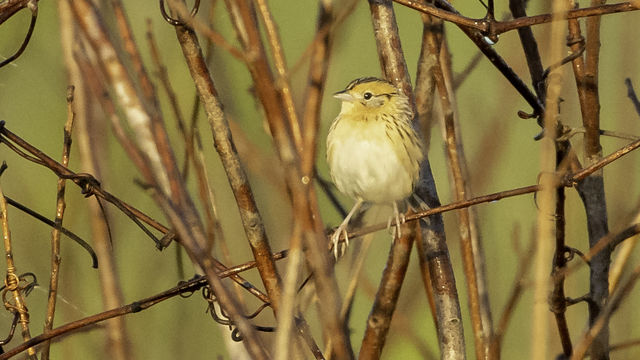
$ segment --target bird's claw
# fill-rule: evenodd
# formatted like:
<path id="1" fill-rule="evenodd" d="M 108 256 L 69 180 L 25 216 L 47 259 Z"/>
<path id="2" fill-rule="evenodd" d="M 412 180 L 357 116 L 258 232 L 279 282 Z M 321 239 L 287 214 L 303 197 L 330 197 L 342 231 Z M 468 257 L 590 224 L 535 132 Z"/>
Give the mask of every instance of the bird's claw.
<path id="1" fill-rule="evenodd" d="M 395 226 L 392 232 L 392 241 L 402 236 L 401 225 L 405 223 L 406 222 L 406 218 L 404 213 L 400 213 L 398 210 L 397 204 L 394 203 L 393 209 L 394 211 L 394 215 L 390 217 L 389 218 L 387 225 L 388 230 L 391 226 L 392 220 L 395 219 Z"/>
<path id="2" fill-rule="evenodd" d="M 345 253 L 346 249 L 349 244 L 349 239 L 347 230 L 341 226 L 334 232 L 332 236 L 333 250 L 334 256 L 336 260 Z M 340 237 L 343 233 L 344 237 L 344 244 L 340 244 Z"/>

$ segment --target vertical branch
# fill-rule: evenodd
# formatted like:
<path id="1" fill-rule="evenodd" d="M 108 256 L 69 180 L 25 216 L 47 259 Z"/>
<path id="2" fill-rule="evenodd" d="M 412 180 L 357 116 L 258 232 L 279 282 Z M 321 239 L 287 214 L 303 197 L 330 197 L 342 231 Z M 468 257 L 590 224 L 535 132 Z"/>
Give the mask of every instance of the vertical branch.
<path id="1" fill-rule="evenodd" d="M 358 358 L 364 360 L 380 358 L 391 323 L 392 316 L 397 304 L 403 282 L 404 281 L 414 240 L 416 236 L 416 224 L 410 223 L 402 225 L 402 229 L 403 236 L 394 240 L 389 255 L 371 311 L 368 317 L 366 330 Z"/>
<path id="2" fill-rule="evenodd" d="M 314 178 L 314 174 L 317 151 L 317 137 L 320 120 L 321 101 L 328 70 L 332 33 L 332 26 L 334 21 L 332 0 L 321 0 L 319 4 L 316 29 L 316 35 L 311 46 L 310 63 L 307 86 L 304 93 L 305 104 L 302 122 L 302 141 L 300 157 L 300 166 L 303 176 L 310 181 Z M 299 225 L 295 225 L 289 245 L 290 255 L 287 270 L 287 282 L 285 289 L 286 316 L 292 318 L 296 304 L 296 285 L 300 268 L 303 259 L 302 248 L 300 239 L 303 234 Z M 280 319 L 278 327 L 277 347 L 279 359 L 286 359 L 291 345 L 289 333 L 292 325 L 288 319 Z M 313 187 L 309 187 L 309 194 L 310 206 L 316 210 L 315 218 L 319 219 L 317 200 Z M 318 233 L 322 232 L 321 223 L 316 221 L 315 228 Z M 328 349 L 328 355 L 334 350 L 331 345 Z M 294 141 L 296 135 L 294 127 L 293 131 Z M 345 320 L 342 318 L 338 318 L 338 322 Z"/>
<path id="3" fill-rule="evenodd" d="M 163 157 L 159 151 L 162 146 L 163 152 L 166 148 L 156 138 L 156 125 L 159 115 L 158 111 L 147 103 L 144 97 L 139 96 L 137 90 L 120 57 L 109 38 L 107 31 L 94 5 L 86 0 L 69 2 L 74 15 L 88 40 L 98 57 L 97 61 L 106 78 L 115 91 L 115 96 L 121 107 L 132 130 L 136 134 L 135 141 L 146 158 L 145 169 L 141 169 L 149 182 L 157 187 L 162 193 L 175 195 L 177 201 L 183 200 L 177 197 L 180 192 L 177 184 L 169 182 L 169 178 L 176 178 L 173 173 L 170 159 Z"/>
<path id="4" fill-rule="evenodd" d="M 137 135 L 136 140 L 147 159 L 141 171 L 156 189 L 155 199 L 171 222 L 193 262 L 200 266 L 219 302 L 243 336 L 245 346 L 253 358 L 262 359 L 267 358 L 266 350 L 253 327 L 244 317 L 237 301 L 217 276 L 215 268 L 218 264 L 207 251 L 207 238 L 194 205 L 186 190 L 179 171 L 163 125 L 161 115 L 155 101 L 150 101 L 147 93 L 139 95 L 131 78 L 109 39 L 105 29 L 95 8 L 88 1 L 81 0 L 72 2 L 74 13 L 99 57 L 99 62 L 103 71 L 111 84 L 133 130 Z M 265 252 L 262 257 L 271 257 L 271 252 Z"/>
<path id="5" fill-rule="evenodd" d="M 308 83 L 305 92 L 305 107 L 303 116 L 301 144 L 297 144 L 300 151 L 300 166 L 303 176 L 310 181 L 313 178 L 317 151 L 316 140 L 319 125 L 321 100 L 327 73 L 330 48 L 331 26 L 333 22 L 332 0 L 320 1 L 317 23 L 317 33 L 312 44 Z M 289 243 L 289 262 L 287 266 L 287 276 L 284 291 L 283 302 L 284 314 L 278 323 L 278 332 L 276 340 L 276 359 L 288 359 L 291 355 L 291 348 L 293 344 L 290 340 L 293 324 L 291 320 L 294 315 L 296 306 L 297 281 L 303 261 L 302 242 L 303 233 L 300 223 L 296 222 Z M 309 200 L 313 202 L 312 208 L 318 209 L 316 197 L 312 187 L 309 187 Z M 316 231 L 321 233 L 320 223 L 316 221 Z M 296 128 L 292 128 L 294 142 L 296 139 Z M 285 98 L 285 107 L 288 107 L 287 103 Z M 315 217 L 319 219 L 319 214 Z"/>
<path id="6" fill-rule="evenodd" d="M 598 72 L 600 41 L 600 17 L 596 16 L 586 19 L 586 28 L 587 36 L 585 58 L 583 71 L 575 71 L 578 63 L 574 63 L 574 70 L 581 108 L 583 125 L 585 129 L 584 147 L 586 167 L 602 159 L 602 149 L 600 143 L 600 130 L 599 121 L 600 109 L 598 89 Z M 590 247 L 594 246 L 600 239 L 608 233 L 608 224 L 604 186 L 603 170 L 601 169 L 582 180 L 576 187 L 585 207 Z M 596 254 L 590 262 L 589 322 L 592 326 L 609 298 L 608 285 L 610 261 L 612 248 L 608 246 Z M 609 334 L 608 325 L 606 322 L 602 330 L 598 332 L 591 346 L 591 355 L 593 359 L 609 359 Z M 591 6 L 605 4 L 604 0 L 591 0 Z M 580 56 L 577 61 L 583 60 Z"/>
<path id="7" fill-rule="evenodd" d="M 60 250 L 60 229 L 62 225 L 66 205 L 65 200 L 65 194 L 66 180 L 59 177 L 57 185 L 57 195 L 55 219 L 55 226 L 52 230 L 51 249 L 51 266 L 48 297 L 47 308 L 43 332 L 46 333 L 52 331 L 53 327 L 58 289 L 60 263 L 61 259 Z M 71 146 L 71 135 L 74 123 L 75 114 L 72 106 L 74 99 L 74 87 L 70 85 L 67 89 L 67 96 L 66 96 L 68 116 L 64 128 L 64 134 L 61 164 L 68 168 Z M 43 360 L 49 359 L 50 342 L 46 342 L 43 346 L 41 354 Z"/>
<path id="8" fill-rule="evenodd" d="M 299 121 L 294 104 L 292 94 L 288 70 L 276 24 L 268 7 L 266 0 L 256 0 L 256 4 L 259 12 L 264 22 L 267 38 L 271 48 L 277 75 L 275 82 L 276 89 L 280 94 L 282 100 L 285 116 L 286 116 L 293 140 L 299 152 L 301 152 L 303 143 Z"/>
<path id="9" fill-rule="evenodd" d="M 566 256 L 565 233 L 565 190 L 562 186 L 557 189 L 557 195 L 555 216 L 556 226 L 556 246 L 553 259 L 552 276 L 553 287 L 549 299 L 549 306 L 555 317 L 556 322 L 564 355 L 568 358 L 572 352 L 572 345 L 566 318 L 565 314 L 567 305 L 564 289 L 564 284 L 567 261 Z"/>
<path id="10" fill-rule="evenodd" d="M 2 299 L 7 310 L 17 316 L 21 327 L 22 337 L 25 342 L 31 339 L 29 324 L 29 313 L 24 296 L 24 290 L 20 285 L 20 281 L 14 261 L 12 247 L 12 242 L 8 218 L 7 203 L 0 184 L 0 225 L 2 228 L 2 236 L 3 240 L 6 264 L 5 288 L 2 292 Z M 37 360 L 35 348 L 32 347 L 27 350 L 27 358 L 30 360 Z M 7 168 L 4 163 L 0 168 L 0 174 Z M 7 294 L 9 294 L 11 300 L 7 299 Z"/>
<path id="11" fill-rule="evenodd" d="M 385 78 L 399 88 L 404 95 L 408 97 L 411 105 L 415 110 L 415 97 L 412 88 L 411 81 L 405 59 L 400 40 L 392 2 L 384 0 L 369 0 L 371 14 L 381 68 Z"/>
<path id="12" fill-rule="evenodd" d="M 124 48 L 128 55 L 133 65 L 133 68 L 136 73 L 144 95 L 148 102 L 156 108 L 158 105 L 158 100 L 155 89 L 141 59 L 141 55 L 136 42 L 133 36 L 133 32 L 131 26 L 127 17 L 121 0 L 109 0 L 114 11 L 117 27 L 120 34 L 120 38 L 123 40 Z"/>
<path id="13" fill-rule="evenodd" d="M 579 91 L 585 91 L 587 108 L 583 110 L 583 123 L 586 131 L 585 138 L 585 150 L 588 161 L 587 166 L 598 161 L 602 156 L 602 149 L 600 144 L 599 121 L 600 109 L 598 87 L 598 74 L 600 42 L 600 28 L 601 16 L 593 16 L 586 19 L 587 40 L 585 58 L 585 77 L 579 85 Z M 591 6 L 596 6 L 605 4 L 606 0 L 591 0 Z"/>
<path id="14" fill-rule="evenodd" d="M 182 174 L 185 179 L 188 173 L 188 168 L 190 161 L 194 156 L 193 136 L 189 132 L 185 119 L 179 105 L 177 95 L 171 85 L 169 74 L 165 65 L 164 65 L 160 56 L 160 51 L 153 33 L 151 20 L 148 18 L 146 36 L 155 72 L 160 81 L 162 87 L 168 97 L 172 112 L 176 122 L 179 131 L 185 144 L 185 158 L 182 170 Z"/>
<path id="15" fill-rule="evenodd" d="M 478 283 L 478 268 L 481 264 L 476 264 L 476 257 L 484 264 L 483 256 L 476 256 L 480 250 L 475 226 L 472 230 L 472 217 L 470 208 L 465 208 L 457 211 L 463 263 L 469 301 L 469 305 L 475 344 L 476 358 L 481 359 L 487 358 L 489 350 L 488 346 L 491 333 L 490 315 L 487 302 L 482 305 Z M 450 67 L 446 66 L 444 62 L 439 62 L 432 69 L 432 73 L 439 95 L 443 117 L 444 138 L 450 173 L 453 179 L 455 196 L 455 201 L 462 201 L 469 198 L 469 192 L 467 178 L 466 161 L 459 133 L 460 129 L 455 113 L 454 96 L 450 76 L 445 76 L 445 73 L 450 75 Z M 430 51 L 435 54 L 447 54 L 443 44 L 434 35 L 426 38 Z M 475 235 L 475 241 L 471 238 Z M 486 288 L 486 284 L 481 287 Z"/>
<path id="16" fill-rule="evenodd" d="M 205 111 L 209 120 L 216 149 L 221 159 L 239 208 L 240 214 L 251 249 L 258 265 L 258 269 L 270 299 L 273 309 L 277 313 L 280 297 L 280 278 L 276 270 L 266 232 L 249 183 L 236 151 L 228 124 L 217 96 L 216 90 L 200 49 L 199 44 L 193 31 L 181 26 L 176 26 L 176 33 Z"/>
<path id="17" fill-rule="evenodd" d="M 255 86 L 257 95 L 261 102 L 285 173 L 285 181 L 291 196 L 294 218 L 294 228 L 299 230 L 301 236 L 292 236 L 292 246 L 295 250 L 297 239 L 302 238 L 307 247 L 307 259 L 313 272 L 318 296 L 324 300 L 317 303 L 322 315 L 321 319 L 325 335 L 332 340 L 336 357 L 347 359 L 354 357 L 346 328 L 339 321 L 340 300 L 333 267 L 327 251 L 326 239 L 322 236 L 320 219 L 312 191 L 313 181 L 303 174 L 297 152 L 289 134 L 291 130 L 287 128 L 283 115 L 283 105 L 275 86 L 255 17 L 255 12 L 251 2 L 246 0 L 234 1 L 227 0 L 226 2 L 236 32 L 245 50 L 247 65 Z"/>
<path id="18" fill-rule="evenodd" d="M 440 39 L 443 35 L 444 26 L 442 21 L 422 13 L 423 29 L 421 45 L 421 49 L 418 61 L 415 87 L 416 103 L 416 109 L 425 142 L 425 148 L 429 149 L 430 135 L 432 124 L 433 105 L 435 102 L 435 90 L 436 88 L 432 72 L 434 67 L 438 66 L 438 53 L 432 53 L 429 44 L 429 38 L 434 37 Z"/>
<path id="19" fill-rule="evenodd" d="M 557 160 L 557 149 L 556 144 L 559 107 L 559 97 L 562 86 L 562 66 L 549 75 L 543 119 L 544 135 L 540 143 L 540 168 L 539 181 L 541 188 L 537 196 L 538 205 L 537 224 L 537 244 L 534 265 L 534 279 L 535 283 L 534 294 L 533 317 L 531 347 L 531 359 L 547 358 L 548 354 L 549 325 L 547 300 L 550 290 L 550 285 L 548 268 L 551 263 L 552 245 L 556 236 L 556 226 L 554 216 L 556 209 L 557 196 L 555 175 Z M 550 58 L 555 59 L 562 58 L 562 42 L 563 34 L 562 23 L 556 21 L 551 24 L 550 45 Z M 555 1 L 553 8 L 553 17 L 559 19 L 566 11 L 566 5 Z"/>
<path id="20" fill-rule="evenodd" d="M 533 87 L 539 99 L 544 99 L 546 91 L 543 75 L 544 71 L 536 40 L 533 34 L 531 27 L 523 27 L 518 29 L 518 34 L 522 44 L 530 75 Z M 514 18 L 523 18 L 527 16 L 525 8 L 525 0 L 509 0 L 509 8 Z"/>
<path id="21" fill-rule="evenodd" d="M 429 148 L 431 129 L 431 116 L 433 113 L 433 105 L 435 101 L 435 91 L 436 87 L 432 72 L 434 67 L 438 66 L 438 54 L 431 52 L 429 44 L 428 38 L 433 36 L 440 37 L 442 36 L 443 27 L 435 24 L 438 19 L 422 14 L 423 26 L 423 30 L 420 55 L 418 61 L 415 90 L 416 98 L 416 109 L 419 122 L 425 142 L 425 149 Z M 434 295 L 429 269 L 429 264 L 426 257 L 419 256 L 419 263 L 421 276 L 429 304 L 434 326 L 439 331 L 438 319 L 436 311 Z M 416 247 L 419 253 L 422 254 L 422 240 L 417 240 Z"/>
<path id="22" fill-rule="evenodd" d="M 556 194 L 556 203 L 554 217 L 556 221 L 555 232 L 556 245 L 553 259 L 552 274 L 552 288 L 549 297 L 549 306 L 555 317 L 557 327 L 564 354 L 568 357 L 572 351 L 572 346 L 569 331 L 565 314 L 567 306 L 564 291 L 564 281 L 566 274 L 566 258 L 564 208 L 565 192 L 564 188 L 558 188 Z M 539 98 L 546 97 L 542 63 L 540 57 L 537 44 L 530 27 L 517 29 L 519 34 L 531 76 L 534 88 Z M 569 33 L 568 42 L 574 52 L 580 51 L 581 42 L 579 40 L 579 26 L 576 20 L 569 20 Z M 570 152 L 571 144 L 567 141 L 558 141 L 556 145 L 556 169 L 558 169 L 561 163 L 566 160 Z M 514 17 L 527 17 L 523 0 L 511 0 L 509 3 L 510 9 Z M 578 35 L 575 35 L 573 26 L 578 26 Z M 577 57 L 574 61 L 574 70 L 577 62 L 582 57 Z"/>
<path id="23" fill-rule="evenodd" d="M 422 240 L 418 243 L 419 256 L 428 259 L 429 273 L 434 291 L 439 330 L 439 345 L 443 359 L 465 359 L 465 347 L 460 308 L 453 270 L 450 260 L 444 232 L 444 226 L 441 215 L 435 215 L 430 217 L 421 223 L 422 229 Z M 396 85 L 410 100 L 415 110 L 415 101 L 407 68 L 401 46 L 394 12 L 391 1 L 383 0 L 369 0 L 375 36 L 382 68 L 386 78 Z M 439 201 L 427 156 L 424 161 L 421 167 L 421 177 L 416 189 L 416 194 L 424 200 L 429 207 L 439 206 Z"/>
<path id="24" fill-rule="evenodd" d="M 107 125 L 90 115 L 96 102 L 91 96 L 91 86 L 99 86 L 101 90 L 94 90 L 94 94 L 101 94 L 106 93 L 104 82 L 91 75 L 80 64 L 87 59 L 78 58 L 78 52 L 74 52 L 74 47 L 83 41 L 74 23 L 69 1 L 59 1 L 59 12 L 61 32 L 61 40 L 65 63 L 68 74 L 68 82 L 75 85 L 74 109 L 77 116 L 75 131 L 83 172 L 91 173 L 101 180 L 104 173 L 106 140 L 103 135 Z M 110 216 L 107 208 L 104 213 L 97 201 L 87 201 L 93 243 L 100 265 L 98 271 L 103 307 L 109 309 L 121 306 L 124 302 L 122 291 L 113 253 L 110 242 L 105 216 Z M 109 320 L 105 323 L 106 341 L 105 347 L 109 349 L 109 354 L 113 359 L 122 360 L 132 358 L 127 327 L 123 317 L 117 317 Z M 135 163 L 138 151 L 132 143 L 128 146 L 123 143 L 131 158 Z M 119 121 L 115 118 L 115 110 L 111 112 L 106 111 L 112 119 L 113 124 L 119 126 Z M 114 107 L 105 96 L 96 97 L 104 100 L 104 105 Z M 125 141 L 129 139 L 123 134 L 120 138 Z"/>
<path id="25" fill-rule="evenodd" d="M 305 105 L 302 124 L 303 128 L 303 151 L 301 155 L 302 168 L 303 174 L 311 174 L 315 164 L 317 149 L 316 145 L 318 129 L 320 121 L 320 112 L 323 92 L 326 79 L 331 51 L 332 33 L 332 28 L 334 23 L 333 4 L 333 0 L 321 0 L 319 3 L 319 10 L 317 24 L 317 35 L 314 39 L 311 50 L 309 71 L 307 85 L 304 97 L 305 101 Z"/>
<path id="26" fill-rule="evenodd" d="M 289 243 L 289 250 L 288 261 L 285 272 L 282 301 L 282 310 L 278 319 L 277 332 L 275 342 L 275 360 L 284 360 L 301 357 L 297 347 L 294 348 L 295 342 L 291 341 L 297 304 L 296 298 L 297 290 L 298 274 L 301 272 L 304 259 L 302 248 L 302 238 L 303 234 L 300 224 L 296 223 L 293 229 Z"/>

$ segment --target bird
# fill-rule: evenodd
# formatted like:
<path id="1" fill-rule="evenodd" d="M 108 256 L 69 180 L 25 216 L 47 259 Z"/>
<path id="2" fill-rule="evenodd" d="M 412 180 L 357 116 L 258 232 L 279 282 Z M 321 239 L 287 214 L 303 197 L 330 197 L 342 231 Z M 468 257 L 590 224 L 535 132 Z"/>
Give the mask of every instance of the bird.
<path id="1" fill-rule="evenodd" d="M 344 233 L 346 245 L 342 248 L 341 255 L 348 245 L 347 227 L 350 220 L 364 203 L 392 205 L 396 222 L 394 234 L 400 236 L 400 225 L 405 219 L 399 215 L 398 203 L 403 202 L 412 194 L 419 177 L 420 164 L 425 156 L 424 147 L 421 139 L 412 127 L 413 111 L 408 97 L 389 81 L 374 77 L 363 77 L 351 81 L 344 90 L 335 93 L 334 97 L 342 101 L 341 110 L 331 125 L 326 140 L 326 156 L 331 178 L 339 191 L 355 200 L 353 207 L 331 237 L 334 255 L 338 259 L 339 238 Z"/>

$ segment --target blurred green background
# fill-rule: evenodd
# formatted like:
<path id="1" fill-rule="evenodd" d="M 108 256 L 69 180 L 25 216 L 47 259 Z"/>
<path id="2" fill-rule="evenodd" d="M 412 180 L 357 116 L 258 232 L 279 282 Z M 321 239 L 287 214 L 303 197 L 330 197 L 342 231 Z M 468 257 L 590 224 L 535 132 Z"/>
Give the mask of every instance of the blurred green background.
<path id="1" fill-rule="evenodd" d="M 483 58 L 456 94 L 473 195 L 481 195 L 536 183 L 539 165 L 539 143 L 532 139 L 540 130 L 533 120 L 521 120 L 515 112 L 531 110 L 487 60 Z M 65 90 L 68 85 L 61 52 L 57 2 L 43 0 L 32 41 L 20 59 L 0 70 L 0 117 L 9 129 L 58 160 L 62 149 L 62 130 L 66 117 Z M 244 160 L 274 250 L 286 249 L 290 230 L 290 211 L 280 177 L 268 177 L 262 169 L 278 162 L 259 105 L 251 94 L 251 80 L 246 67 L 223 50 L 216 48 L 211 70 L 229 119 L 237 123 L 244 134 L 260 151 L 256 158 Z M 223 341 L 230 334 L 205 315 L 205 303 L 196 295 L 188 299 L 176 298 L 125 318 L 134 355 L 138 359 L 193 359 L 228 358 Z M 640 135 L 640 118 L 626 96 L 624 81 L 628 76 L 640 90 L 640 40 L 636 35 L 640 14 L 634 12 L 604 16 L 602 23 L 600 78 L 601 128 Z M 520 262 L 514 243 L 525 249 L 535 233 L 536 208 L 532 194 L 476 207 L 487 261 L 490 301 L 495 323 L 502 313 Z M 367 3 L 361 0 L 352 15 L 337 29 L 323 103 L 317 165 L 321 176 L 328 178 L 324 154 L 324 140 L 330 122 L 339 110 L 339 102 L 330 96 L 356 77 L 381 75 Z M 179 280 L 175 246 L 161 252 L 125 217 L 114 210 L 112 219 L 113 247 L 126 303 L 131 302 L 174 286 Z M 414 254 L 383 355 L 387 359 L 422 359 L 425 347 L 438 356 L 436 337 Z M 33 336 L 42 332 L 47 295 L 50 229 L 10 207 L 9 215 L 18 272 L 35 272 L 41 285 L 28 298 Z M 147 66 L 151 65 L 145 33 L 149 17 L 183 112 L 188 115 L 194 98 L 194 88 L 172 28 L 161 19 L 156 1 L 123 1 Z M 63 237 L 61 287 L 55 326 L 103 311 L 97 272 L 91 268 L 88 257 L 78 246 Z M 28 162 L 0 145 L 0 158 L 10 165 L 1 180 L 6 194 L 47 216 L 54 218 L 56 177 L 46 169 Z M 633 153 L 606 167 L 604 174 L 611 231 L 625 227 L 639 204 L 639 154 Z M 234 260 L 239 264 L 251 258 L 229 186 L 212 144 L 207 122 L 201 115 L 200 126 L 212 183 L 225 233 Z M 317 4 L 313 1 L 271 1 L 270 7 L 277 22 L 290 69 L 297 63 L 315 34 Z M 104 134 L 108 141 L 108 171 L 100 180 L 107 190 L 166 223 L 148 195 L 132 183 L 139 175 L 110 132 Z M 351 321 L 353 350 L 358 351 L 374 292 L 383 270 L 390 243 L 388 233 L 380 232 L 369 250 L 361 287 L 357 294 Z M 94 328 L 59 339 L 52 347 L 52 358 L 109 359 L 102 330 Z M 530 345 L 532 293 L 528 288 L 518 306 L 503 341 L 503 359 L 527 358 Z M 406 58 L 413 80 L 420 47 L 422 25 L 419 14 L 396 4 L 396 10 Z M 448 212 L 444 218 L 462 306 L 469 358 L 474 355 L 458 241 L 456 215 Z M 640 299 L 636 291 L 623 304 L 611 322 L 611 344 L 640 337 L 639 315 L 632 310 Z M 575 190 L 567 190 L 567 244 L 586 252 L 588 246 L 584 211 Z M 440 127 L 435 119 L 429 154 L 442 204 L 452 201 Z M 68 185 L 65 226 L 90 241 L 86 201 L 74 185 Z M 8 57 L 21 43 L 30 19 L 25 10 L 0 26 L 0 57 Z M 446 25 L 446 34 L 455 73 L 463 70 L 478 50 L 455 26 Z M 530 80 L 516 31 L 502 35 L 495 48 L 528 84 Z M 580 112 L 571 68 L 566 66 L 561 119 L 568 126 L 581 127 Z M 588 291 L 588 271 L 584 266 L 566 281 L 566 295 L 579 298 Z M 585 327 L 587 316 L 585 304 L 570 307 L 567 313 L 572 339 L 577 339 Z M 159 89 L 166 122 L 179 160 L 185 152 L 164 92 Z M 223 2 L 216 3 L 214 28 L 238 47 Z M 298 108 L 303 109 L 308 60 L 290 75 Z M 534 27 L 545 66 L 558 60 L 548 58 L 548 24 Z M 321 194 L 323 216 L 326 226 L 336 226 L 342 219 Z M 484 8 L 477 2 L 460 4 L 458 10 L 470 17 L 484 17 Z M 626 144 L 625 139 L 601 138 L 605 155 Z M 348 261 L 341 261 L 336 270 L 342 291 L 348 282 Z M 0 311 L 0 338 L 7 332 L 12 316 Z M 614 352 L 612 359 L 633 359 L 636 349 Z M 549 359 L 561 350 L 552 327 Z M 70 168 L 80 168 L 78 148 L 72 147 Z M 528 10 L 530 14 L 549 12 L 547 1 Z M 385 210 L 367 215 L 367 222 L 383 221 Z M 506 1 L 496 4 L 499 19 L 507 15 Z M 318 324 L 316 311 L 311 307 L 306 314 L 310 324 Z M 262 285 L 254 270 L 243 274 L 256 285 Z M 582 143 L 580 134 L 571 140 L 581 157 Z M 272 325 L 273 318 L 266 314 L 257 321 L 262 325 Z M 211 3 L 205 2 L 198 16 L 205 17 Z M 351 207 L 351 199 L 341 198 L 345 207 Z M 639 256 L 634 253 L 630 264 L 638 264 Z M 313 328 L 320 340 L 318 325 Z M 5 350 L 19 343 L 14 340 Z M 196 193 L 192 175 L 190 185 Z M 187 266 L 187 278 L 193 270 Z M 344 5 L 337 0 L 336 9 Z"/>

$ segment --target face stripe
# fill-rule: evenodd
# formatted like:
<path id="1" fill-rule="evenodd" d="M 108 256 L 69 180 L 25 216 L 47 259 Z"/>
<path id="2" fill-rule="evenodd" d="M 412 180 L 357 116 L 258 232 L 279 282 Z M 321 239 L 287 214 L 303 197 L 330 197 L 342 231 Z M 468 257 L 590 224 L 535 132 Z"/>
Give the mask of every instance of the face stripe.
<path id="1" fill-rule="evenodd" d="M 388 81 L 374 77 L 362 77 L 364 78 L 359 78 L 352 81 L 348 84 L 345 90 L 351 90 L 356 86 L 360 84 L 379 81 L 386 82 L 388 83 Z"/>

